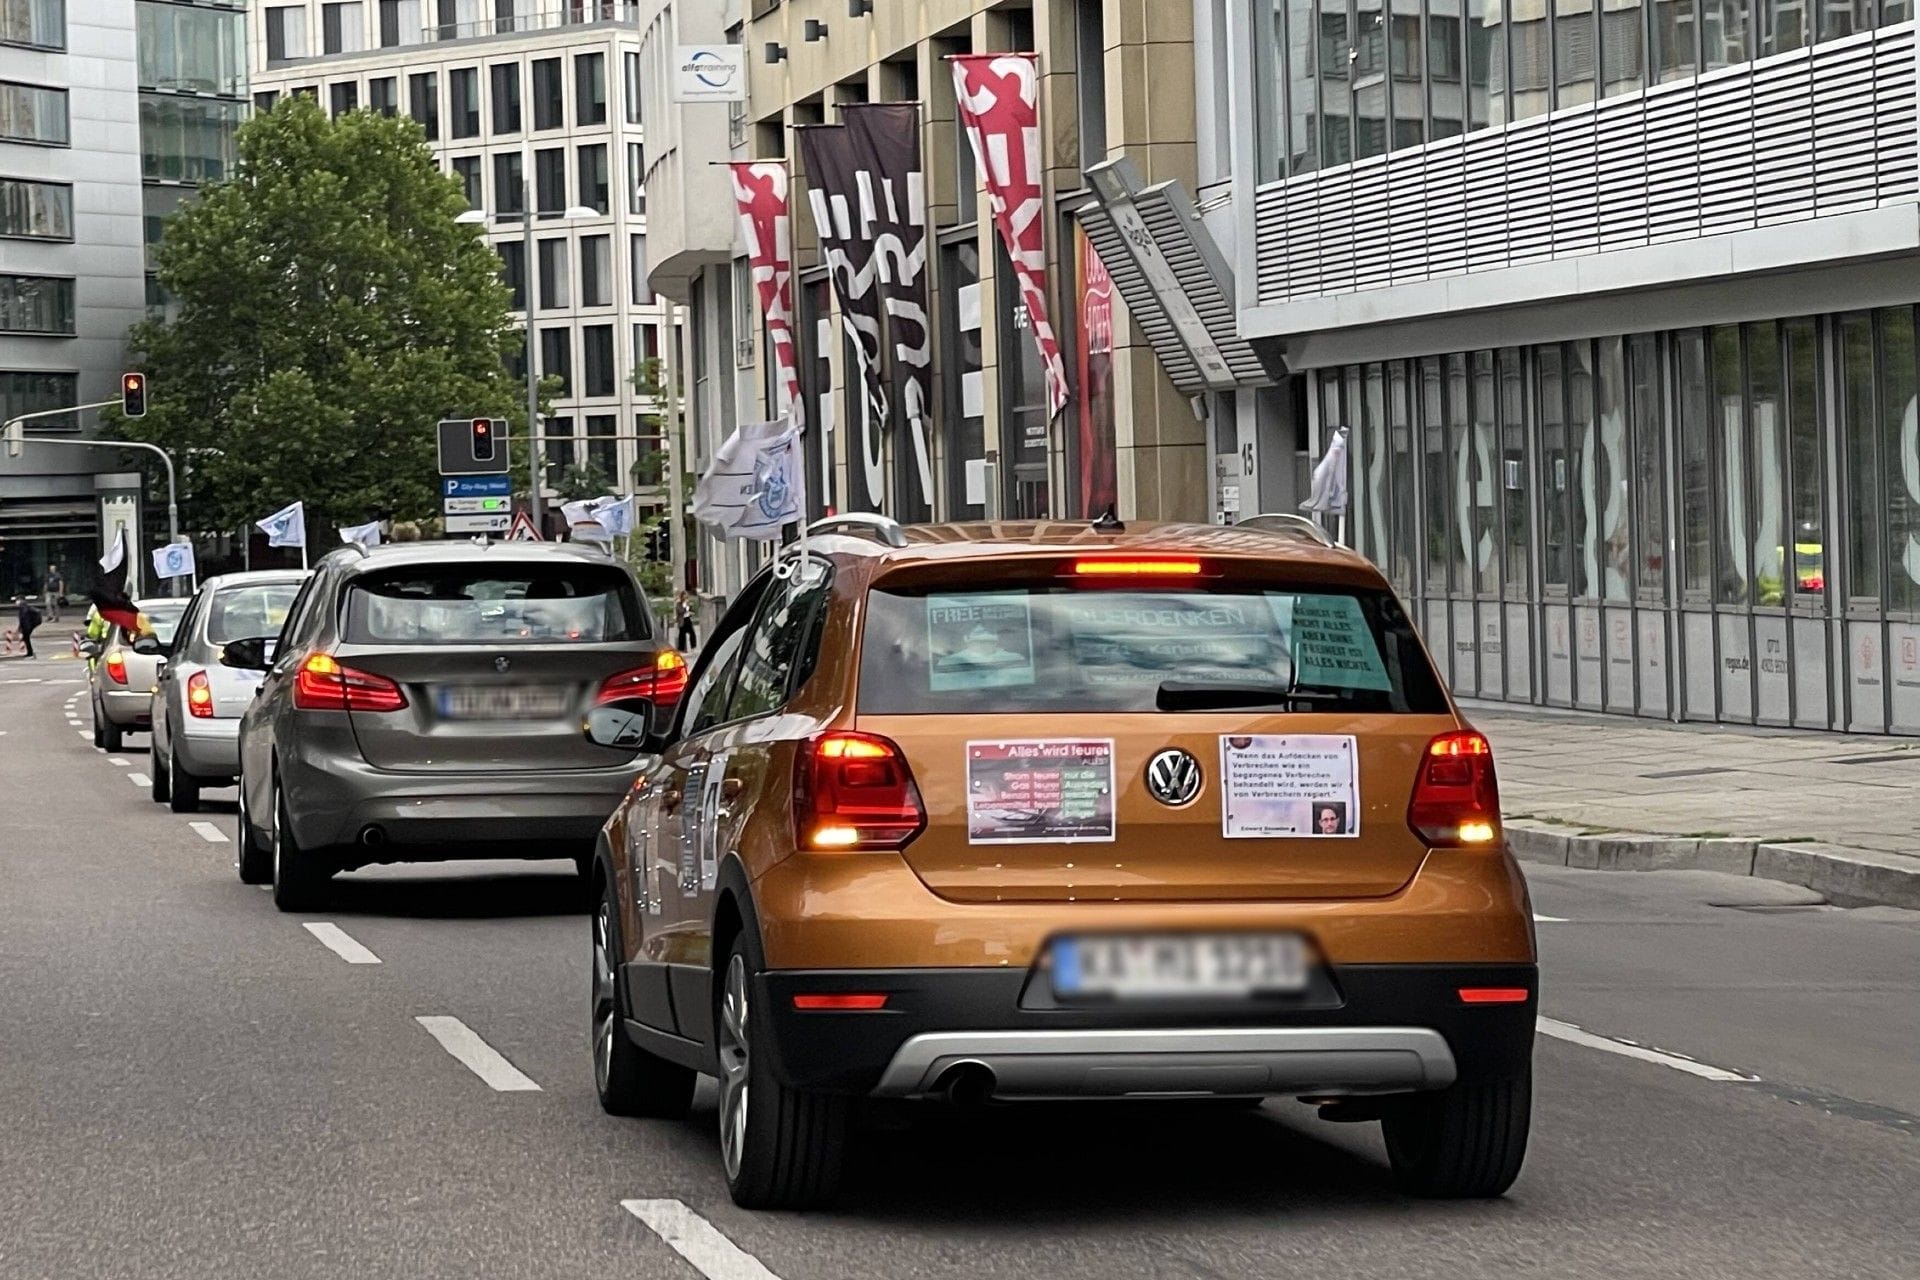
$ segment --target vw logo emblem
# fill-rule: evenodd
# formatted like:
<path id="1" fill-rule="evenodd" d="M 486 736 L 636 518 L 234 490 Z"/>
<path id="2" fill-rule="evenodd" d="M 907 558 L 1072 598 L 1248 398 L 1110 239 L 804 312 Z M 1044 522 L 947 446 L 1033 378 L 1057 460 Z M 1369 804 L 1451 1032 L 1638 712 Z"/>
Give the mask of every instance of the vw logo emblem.
<path id="1" fill-rule="evenodd" d="M 1200 763 L 1189 753 L 1180 749 L 1166 749 L 1155 754 L 1147 764 L 1145 776 L 1149 791 L 1156 800 L 1171 807 L 1179 807 L 1191 803 L 1198 795 L 1203 780 Z"/>
<path id="2" fill-rule="evenodd" d="M 493 664 L 497 673 L 504 675 L 511 669 L 511 660 L 505 656 L 497 656 L 494 660 Z"/>

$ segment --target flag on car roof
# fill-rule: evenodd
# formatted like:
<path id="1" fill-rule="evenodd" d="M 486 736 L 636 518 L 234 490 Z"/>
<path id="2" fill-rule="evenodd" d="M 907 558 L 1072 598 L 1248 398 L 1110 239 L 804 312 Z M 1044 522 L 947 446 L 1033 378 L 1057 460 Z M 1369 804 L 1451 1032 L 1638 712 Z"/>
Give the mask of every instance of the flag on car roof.
<path id="1" fill-rule="evenodd" d="M 696 487 L 692 509 L 694 517 L 728 539 L 779 540 L 785 525 L 804 521 L 804 472 L 799 430 L 783 418 L 772 422 L 740 425 L 716 451 L 713 463 Z"/>
<path id="2" fill-rule="evenodd" d="M 256 523 L 256 527 L 268 536 L 268 546 L 273 547 L 306 547 L 306 538 L 303 502 L 297 501 Z"/>
<path id="3" fill-rule="evenodd" d="M 341 528 L 339 532 L 342 542 L 350 545 L 357 544 L 368 549 L 381 544 L 381 528 L 379 520 L 359 525 Z"/>
<path id="4" fill-rule="evenodd" d="M 130 633 L 139 633 L 141 623 L 139 611 L 128 595 L 127 584 L 129 557 L 126 528 L 122 526 L 116 529 L 114 542 L 99 562 L 100 572 L 94 587 L 89 590 L 88 597 L 104 620 Z"/>

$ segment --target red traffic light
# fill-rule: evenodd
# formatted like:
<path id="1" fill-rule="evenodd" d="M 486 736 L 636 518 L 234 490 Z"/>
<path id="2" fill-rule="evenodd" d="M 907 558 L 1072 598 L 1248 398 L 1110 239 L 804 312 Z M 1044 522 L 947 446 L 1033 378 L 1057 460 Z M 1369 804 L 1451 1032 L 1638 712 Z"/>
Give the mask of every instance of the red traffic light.
<path id="1" fill-rule="evenodd" d="M 477 461 L 492 461 L 495 457 L 495 438 L 493 434 L 491 420 L 484 418 L 476 418 L 471 421 L 471 441 L 473 458 Z"/>
<path id="2" fill-rule="evenodd" d="M 146 411 L 147 380 L 144 374 L 130 371 L 122 376 L 122 406 L 124 416 L 131 418 L 143 417 Z"/>

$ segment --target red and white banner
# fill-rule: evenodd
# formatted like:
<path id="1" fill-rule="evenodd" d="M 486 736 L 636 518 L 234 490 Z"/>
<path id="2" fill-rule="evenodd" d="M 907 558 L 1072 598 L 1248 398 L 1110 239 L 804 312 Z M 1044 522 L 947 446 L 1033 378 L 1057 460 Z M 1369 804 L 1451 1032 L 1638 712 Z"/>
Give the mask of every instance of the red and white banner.
<path id="1" fill-rule="evenodd" d="M 1046 269 L 1044 233 L 1043 165 L 1038 126 L 1037 55 L 1028 53 L 959 55 L 952 58 L 958 110 L 990 198 L 993 215 L 1018 280 L 1031 329 L 1044 364 L 1051 414 L 1058 415 L 1070 397 L 1060 346 L 1048 315 L 1045 293 Z"/>
<path id="2" fill-rule="evenodd" d="M 729 164 L 741 227 L 749 250 L 750 266 L 777 376 L 777 414 L 803 430 L 806 424 L 793 328 L 791 219 L 789 209 L 789 175 L 783 162 L 737 162 Z"/>

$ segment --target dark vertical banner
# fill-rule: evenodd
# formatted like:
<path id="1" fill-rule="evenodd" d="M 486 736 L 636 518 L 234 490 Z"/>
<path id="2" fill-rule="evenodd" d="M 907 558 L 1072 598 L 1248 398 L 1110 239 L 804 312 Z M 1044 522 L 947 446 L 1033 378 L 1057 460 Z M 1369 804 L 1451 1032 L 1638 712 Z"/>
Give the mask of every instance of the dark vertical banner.
<path id="1" fill-rule="evenodd" d="M 1077 400 L 1076 429 L 1077 497 L 1082 518 L 1094 519 L 1117 504 L 1116 443 L 1113 392 L 1113 354 L 1114 350 L 1113 283 L 1097 250 L 1082 228 L 1076 226 L 1079 340 L 1076 351 L 1079 394 Z"/>
<path id="2" fill-rule="evenodd" d="M 845 125 L 809 125 L 795 128 L 808 181 L 809 203 L 839 302 L 843 323 L 864 393 L 855 399 L 855 421 L 849 423 L 849 510 L 884 511 L 883 442 L 890 408 L 882 375 L 882 317 L 874 254 L 876 208 L 870 191 L 863 192 L 849 129 Z"/>
<path id="3" fill-rule="evenodd" d="M 931 334 L 928 310 L 928 234 L 918 106 L 912 103 L 849 104 L 842 109 L 856 161 L 862 171 L 861 193 L 874 204 L 878 222 L 873 254 L 891 347 L 893 380 L 899 395 L 899 428 L 895 435 L 895 517 L 906 522 L 932 519 L 933 473 L 932 469 Z"/>

